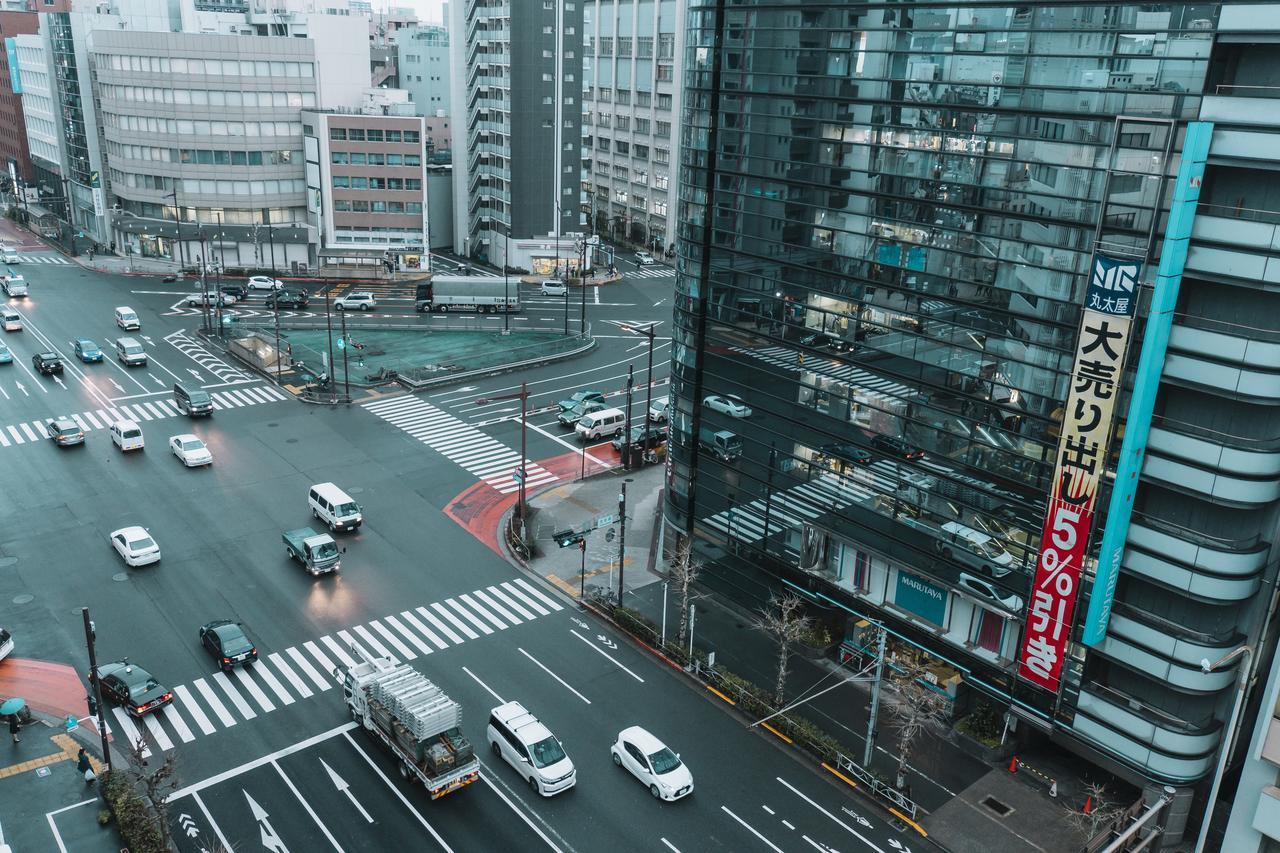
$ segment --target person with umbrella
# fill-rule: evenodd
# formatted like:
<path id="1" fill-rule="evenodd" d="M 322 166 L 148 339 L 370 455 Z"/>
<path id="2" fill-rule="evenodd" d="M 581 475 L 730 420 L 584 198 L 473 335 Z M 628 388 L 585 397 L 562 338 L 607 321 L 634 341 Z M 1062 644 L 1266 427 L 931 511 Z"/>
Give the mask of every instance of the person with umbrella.
<path id="1" fill-rule="evenodd" d="M 10 716 L 9 726 L 9 730 L 14 744 L 19 743 L 20 739 L 21 724 L 17 714 L 15 713 Z"/>
<path id="2" fill-rule="evenodd" d="M 25 700 L 20 698 L 11 698 L 0 703 L 0 718 L 9 716 L 9 730 L 14 744 L 19 743 L 20 739 L 19 735 L 22 727 L 20 716 L 21 711 L 25 708 Z"/>
<path id="3" fill-rule="evenodd" d="M 91 784 L 96 780 L 96 775 L 93 770 L 90 760 L 85 750 L 82 746 L 77 753 L 77 768 L 84 778 L 86 784 Z"/>

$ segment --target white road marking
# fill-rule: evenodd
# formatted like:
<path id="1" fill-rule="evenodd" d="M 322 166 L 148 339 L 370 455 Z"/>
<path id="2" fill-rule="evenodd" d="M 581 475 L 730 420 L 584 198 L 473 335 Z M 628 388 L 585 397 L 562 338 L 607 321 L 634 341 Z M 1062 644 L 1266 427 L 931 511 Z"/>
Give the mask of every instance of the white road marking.
<path id="1" fill-rule="evenodd" d="M 823 814 L 845 829 L 877 853 L 885 853 L 880 847 L 873 843 L 819 804 L 780 777 L 774 777 L 783 785 Z"/>
<path id="2" fill-rule="evenodd" d="M 331 680 L 322 676 L 302 654 L 296 647 L 289 647 L 286 651 L 318 688 L 322 691 L 335 686 Z M 317 659 L 322 658 L 323 654 L 317 654 Z"/>
<path id="3" fill-rule="evenodd" d="M 335 849 L 341 853 L 342 848 L 315 812 L 308 800 L 304 798 L 277 762 L 273 761 L 272 765 L 286 785 Z"/>
<path id="4" fill-rule="evenodd" d="M 537 617 L 505 594 L 502 590 L 495 586 L 491 586 L 486 589 L 494 599 L 502 601 L 505 606 L 510 608 L 520 615 L 524 620 L 528 621 Z M 517 622 L 521 620 L 512 618 L 512 622 Z M 499 607 L 495 602 L 494 606 Z M 477 595 L 482 594 L 477 591 Z M 503 609 L 501 612 L 506 613 Z"/>
<path id="5" fill-rule="evenodd" d="M 506 623 L 496 616 L 490 613 L 473 599 L 470 594 L 462 594 L 456 597 L 469 607 L 494 625 L 500 630 L 505 630 L 508 626 Z"/>
<path id="6" fill-rule="evenodd" d="M 563 608 L 552 599 L 522 578 L 515 578 L 513 582 L 518 585 L 550 607 L 554 611 L 558 611 Z"/>
<path id="7" fill-rule="evenodd" d="M 432 653 L 433 649 L 428 645 L 415 633 L 407 628 L 394 616 L 389 615 L 383 618 L 384 622 L 414 645 L 424 656 Z"/>
<path id="8" fill-rule="evenodd" d="M 400 616 L 415 629 L 428 639 L 439 649 L 443 649 L 448 648 L 448 644 L 442 640 L 433 632 L 429 629 L 409 611 L 403 611 Z"/>
<path id="9" fill-rule="evenodd" d="M 303 698 L 310 698 L 314 693 L 308 686 L 303 679 L 299 677 L 279 653 L 272 652 L 267 656 L 270 660 L 295 690 Z"/>
<path id="10" fill-rule="evenodd" d="M 400 652 L 404 660 L 415 660 L 418 655 L 377 620 L 368 623 L 393 646 Z"/>
<path id="11" fill-rule="evenodd" d="M 382 780 L 403 805 L 431 835 L 434 839 L 446 853 L 453 853 L 452 849 L 409 801 L 404 795 L 378 767 L 365 751 L 358 746 L 348 732 L 344 732 L 343 736 Z M 356 724 L 350 723 L 346 728 L 354 728 Z"/>
<path id="12" fill-rule="evenodd" d="M 246 669 L 237 666 L 231 670 L 233 675 L 267 714 L 275 710 L 275 705 L 261 688 L 257 684 Z"/>
<path id="13" fill-rule="evenodd" d="M 644 683 L 644 679 L 619 662 L 606 652 L 595 644 L 572 629 L 569 632 L 582 641 L 592 649 L 600 654 L 641 683 Z"/>
<path id="14" fill-rule="evenodd" d="M 215 673 L 210 677 L 223 690 L 237 710 L 246 719 L 256 718 L 257 714 L 240 695 L 226 675 L 220 671 Z"/>
<path id="15" fill-rule="evenodd" d="M 455 599 L 445 599 L 445 603 L 455 610 L 485 634 L 493 634 L 494 630 L 490 628 L 466 609 L 460 606 Z"/>
<path id="16" fill-rule="evenodd" d="M 127 738 L 126 751 L 131 751 L 138 742 L 141 736 L 139 731 L 127 713 L 121 708 L 117 706 L 112 709 L 120 727 L 124 732 Z M 151 752 L 144 739 L 142 753 L 143 758 L 150 756 Z"/>
<path id="17" fill-rule="evenodd" d="M 518 647 L 518 651 L 580 699 L 590 706 L 591 701 L 557 675 L 522 648 Z"/>
<path id="18" fill-rule="evenodd" d="M 353 631 L 367 644 L 365 647 L 373 652 L 374 655 L 381 657 L 395 659 L 395 655 L 374 636 L 368 629 L 362 626 L 354 626 Z M 342 637 L 342 631 L 338 634 Z"/>
<path id="19" fill-rule="evenodd" d="M 142 717 L 143 722 L 160 748 L 164 751 L 171 750 L 174 746 L 172 742 L 154 714 L 147 714 Z"/>
<path id="20" fill-rule="evenodd" d="M 197 704 L 187 687 L 183 684 L 174 688 L 174 692 L 180 703 L 195 721 L 197 725 L 205 735 L 213 734 L 216 730 L 212 723 Z"/>
<path id="21" fill-rule="evenodd" d="M 420 614 L 454 643 L 457 644 L 464 642 L 463 638 L 428 610 L 424 607 L 416 607 L 416 611 Z M 467 633 L 471 633 L 459 624 L 458 627 Z"/>
<path id="22" fill-rule="evenodd" d="M 193 684 L 212 708 L 225 728 L 236 725 L 237 721 L 229 712 L 212 689 L 203 678 L 197 678 Z"/>
<path id="23" fill-rule="evenodd" d="M 476 682 L 476 683 L 493 696 L 496 701 L 501 704 L 505 704 L 504 699 L 493 690 L 465 666 L 461 669 Z"/>
<path id="24" fill-rule="evenodd" d="M 721 810 L 727 814 L 761 841 L 776 853 L 785 853 L 781 849 L 772 843 L 759 832 L 725 806 L 721 805 Z"/>
<path id="25" fill-rule="evenodd" d="M 185 722 L 178 711 L 176 703 L 170 703 L 159 710 L 160 717 L 168 722 L 177 733 L 183 742 L 190 742 L 195 739 L 195 736 Z"/>
<path id="26" fill-rule="evenodd" d="M 551 611 L 546 608 L 510 582 L 503 582 L 501 586 L 503 590 L 538 612 L 539 615 L 549 615 Z"/>
<path id="27" fill-rule="evenodd" d="M 253 673 L 262 679 L 273 692 L 278 696 L 282 703 L 286 705 L 294 703 L 295 699 L 284 687 L 262 660 L 253 665 Z"/>
<path id="28" fill-rule="evenodd" d="M 343 665 L 350 667 L 356 664 L 355 660 L 348 654 L 346 650 L 328 635 L 321 638 L 321 642 L 331 651 Z M 314 647 L 315 643 L 305 643 L 306 646 L 319 656 L 318 652 Z M 335 668 L 330 668 L 331 672 Z"/>

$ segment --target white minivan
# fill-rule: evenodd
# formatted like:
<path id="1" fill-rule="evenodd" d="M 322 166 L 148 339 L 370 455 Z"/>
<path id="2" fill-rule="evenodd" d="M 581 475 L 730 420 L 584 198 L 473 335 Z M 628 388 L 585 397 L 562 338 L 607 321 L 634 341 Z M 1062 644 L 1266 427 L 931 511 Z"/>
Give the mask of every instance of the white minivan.
<path id="1" fill-rule="evenodd" d="M 518 702 L 512 701 L 492 709 L 486 734 L 493 753 L 508 763 L 519 772 L 531 789 L 544 797 L 548 797 L 573 787 L 576 783 L 576 769 L 559 742 L 548 728 Z"/>
<path id="2" fill-rule="evenodd" d="M 123 452 L 144 449 L 144 436 L 138 423 L 129 419 L 120 419 L 111 424 L 110 431 L 112 442 Z"/>
<path id="3" fill-rule="evenodd" d="M 575 426 L 575 431 L 580 441 L 584 441 L 621 435 L 625 426 L 626 416 L 622 410 L 615 408 L 608 408 L 584 415 Z"/>
<path id="4" fill-rule="evenodd" d="M 115 308 L 115 321 L 117 326 L 126 331 L 135 330 L 140 330 L 141 326 L 140 319 L 135 311 L 131 308 L 127 306 L 120 306 Z"/>
<path id="5" fill-rule="evenodd" d="M 331 532 L 356 530 L 362 523 L 362 508 L 346 493 L 331 482 L 315 484 L 309 491 L 308 502 L 314 516 L 327 524 Z"/>
<path id="6" fill-rule="evenodd" d="M 540 295 L 557 297 L 566 296 L 568 292 L 567 284 L 563 281 L 558 279 L 548 279 L 542 281 L 540 285 Z"/>

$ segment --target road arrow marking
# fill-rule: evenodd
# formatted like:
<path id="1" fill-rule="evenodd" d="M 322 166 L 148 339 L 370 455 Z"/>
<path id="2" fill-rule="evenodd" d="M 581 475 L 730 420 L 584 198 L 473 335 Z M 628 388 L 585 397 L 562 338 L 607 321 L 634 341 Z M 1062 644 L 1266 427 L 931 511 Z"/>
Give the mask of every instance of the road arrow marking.
<path id="1" fill-rule="evenodd" d="M 343 779 L 320 758 L 320 762 L 328 774 L 336 789 L 347 796 L 347 797 L 362 815 L 368 823 L 373 823 L 373 819 L 355 797 L 349 788 L 349 784 Z"/>
<path id="2" fill-rule="evenodd" d="M 202 381 L 202 377 L 200 373 L 196 370 L 188 367 L 188 370 L 197 381 Z"/>
<path id="3" fill-rule="evenodd" d="M 653 307 L 657 307 L 661 305 L 662 303 L 666 301 L 666 299 L 664 298 L 654 303 Z"/>
<path id="4" fill-rule="evenodd" d="M 276 853 L 288 853 L 288 849 L 275 832 L 268 819 L 268 815 L 265 811 L 243 788 L 242 790 L 251 808 L 254 820 L 260 824 L 261 840 L 263 847 Z"/>
<path id="5" fill-rule="evenodd" d="M 164 383 L 158 376 L 152 375 L 151 378 L 158 384 L 162 386 L 164 385 Z"/>
<path id="6" fill-rule="evenodd" d="M 30 396 L 26 389 L 24 385 L 20 382 L 15 382 L 16 387 L 25 395 L 23 396 Z"/>
<path id="7" fill-rule="evenodd" d="M 149 336 L 143 335 L 141 336 L 148 346 L 153 346 L 153 341 Z"/>
<path id="8" fill-rule="evenodd" d="M 179 816 L 179 823 L 185 835 L 189 838 L 194 838 L 201 833 L 195 821 L 190 815 L 184 813 Z"/>
<path id="9" fill-rule="evenodd" d="M 606 646 L 611 649 L 617 649 L 617 644 L 609 639 L 604 635 L 597 635 L 597 639 Z"/>
<path id="10" fill-rule="evenodd" d="M 57 385 L 59 385 L 64 391 L 68 389 L 67 388 L 62 379 L 58 376 L 54 376 L 53 378 Z"/>
<path id="11" fill-rule="evenodd" d="M 109 380 L 122 395 L 125 390 L 122 385 L 112 378 Z"/>

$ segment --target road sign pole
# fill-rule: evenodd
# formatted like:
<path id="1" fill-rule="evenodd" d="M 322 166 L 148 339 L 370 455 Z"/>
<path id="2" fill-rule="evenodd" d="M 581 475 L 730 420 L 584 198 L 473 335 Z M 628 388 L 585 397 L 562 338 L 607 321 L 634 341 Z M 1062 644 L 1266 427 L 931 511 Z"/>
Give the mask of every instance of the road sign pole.
<path id="1" fill-rule="evenodd" d="M 585 600 L 585 569 L 586 547 L 585 535 L 579 542 L 581 560 L 580 579 L 580 602 Z"/>
<path id="2" fill-rule="evenodd" d="M 351 398 L 350 393 L 348 362 L 348 351 L 350 344 L 347 334 L 345 324 L 346 311 L 341 312 L 341 338 L 343 342 L 342 350 L 344 374 L 345 398 L 349 404 Z"/>
<path id="3" fill-rule="evenodd" d="M 90 618 L 88 606 L 81 608 L 87 646 L 90 670 L 93 675 L 90 688 L 96 704 L 97 716 L 97 726 L 99 730 L 104 761 L 108 773 L 112 772 L 107 729 L 105 723 L 105 710 L 102 699 L 100 681 L 96 676 L 97 670 L 95 642 L 95 633 Z"/>
<path id="4" fill-rule="evenodd" d="M 618 606 L 623 606 L 624 580 L 625 538 L 626 506 L 626 483 L 622 482 L 619 497 L 619 579 Z"/>

